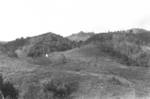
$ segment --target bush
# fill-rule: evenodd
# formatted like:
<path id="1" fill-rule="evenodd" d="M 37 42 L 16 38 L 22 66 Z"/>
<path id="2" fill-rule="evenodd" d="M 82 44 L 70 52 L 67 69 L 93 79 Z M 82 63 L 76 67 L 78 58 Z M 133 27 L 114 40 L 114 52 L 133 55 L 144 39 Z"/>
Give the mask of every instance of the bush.
<path id="1" fill-rule="evenodd" d="M 121 51 L 114 49 L 113 44 L 110 42 L 105 42 L 98 44 L 98 46 L 101 52 L 102 52 L 110 56 L 111 56 L 111 58 L 118 60 L 116 61 L 122 64 L 124 64 L 128 66 L 130 66 L 136 63 L 135 62 L 135 61 L 126 55 L 127 54 L 121 53 Z"/>
<path id="2" fill-rule="evenodd" d="M 8 82 L 4 83 L 1 90 L 5 98 L 8 97 L 10 97 L 10 99 L 18 99 L 19 94 L 18 90 L 16 90 L 11 82 Z"/>
<path id="3" fill-rule="evenodd" d="M 41 65 L 46 66 L 51 64 L 52 62 L 49 58 L 43 57 L 36 57 L 38 58 L 33 58 L 30 62 L 33 64 Z"/>
<path id="4" fill-rule="evenodd" d="M 29 57 L 33 57 L 33 58 L 37 57 L 41 57 L 43 53 L 37 50 L 33 50 L 35 49 L 31 50 L 27 55 Z"/>
<path id="5" fill-rule="evenodd" d="M 67 59 L 64 54 L 61 54 L 58 59 L 58 63 L 63 64 L 67 63 Z"/>
<path id="6" fill-rule="evenodd" d="M 42 84 L 43 90 L 41 90 L 41 93 L 40 93 L 42 97 L 48 97 L 46 98 L 39 98 L 42 99 L 68 99 L 72 98 L 72 94 L 78 89 L 78 83 L 76 82 L 63 80 L 53 79 L 55 80 L 51 80 L 47 82 L 47 81 Z"/>
<path id="7" fill-rule="evenodd" d="M 4 97 L 4 98 L 9 99 L 18 99 L 19 93 L 20 92 L 16 89 L 15 88 L 12 83 L 8 81 L 4 82 L 3 83 L 3 78 L 1 74 L 0 76 L 0 89 Z"/>
<path id="8" fill-rule="evenodd" d="M 8 54 L 7 55 L 12 58 L 18 58 L 17 54 L 14 52 L 10 51 L 6 53 Z"/>

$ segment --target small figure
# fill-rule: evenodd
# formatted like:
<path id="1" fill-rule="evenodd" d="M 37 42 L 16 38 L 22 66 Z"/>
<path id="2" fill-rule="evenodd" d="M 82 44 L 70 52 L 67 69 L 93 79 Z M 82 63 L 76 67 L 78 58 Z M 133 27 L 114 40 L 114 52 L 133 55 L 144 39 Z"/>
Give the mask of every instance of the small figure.
<path id="1" fill-rule="evenodd" d="M 48 57 L 48 54 L 45 54 L 45 57 Z"/>

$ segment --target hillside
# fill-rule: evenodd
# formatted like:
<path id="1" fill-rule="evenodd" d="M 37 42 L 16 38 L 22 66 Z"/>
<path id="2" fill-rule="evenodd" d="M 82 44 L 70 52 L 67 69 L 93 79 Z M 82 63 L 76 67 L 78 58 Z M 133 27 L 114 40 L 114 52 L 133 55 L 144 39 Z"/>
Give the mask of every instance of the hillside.
<path id="1" fill-rule="evenodd" d="M 81 41 L 85 41 L 89 38 L 95 34 L 92 32 L 84 33 L 86 32 L 81 31 L 81 32 L 74 34 L 71 35 L 67 37 L 69 40 L 78 42 Z"/>
<path id="2" fill-rule="evenodd" d="M 25 46 L 23 46 L 23 51 L 25 51 L 29 54 L 27 55 L 33 57 L 41 56 L 41 55 L 57 51 L 63 51 L 71 49 L 74 44 L 75 43 L 71 41 L 66 38 L 63 38 L 62 36 L 54 34 L 55 33 L 48 33 L 44 34 L 34 37 L 31 38 Z"/>
<path id="3" fill-rule="evenodd" d="M 96 34 L 91 37 L 84 42 L 84 45 L 93 44 L 99 47 L 99 51 L 102 53 L 103 53 L 108 56 L 111 60 L 115 60 L 115 61 L 125 65 L 132 66 L 141 66 L 148 67 L 150 66 L 149 64 L 150 56 L 148 48 L 150 45 L 150 32 L 145 30 L 137 29 L 135 34 L 135 30 L 134 28 L 134 33 L 132 29 L 129 31 L 120 31 L 105 33 Z M 144 49 L 147 48 L 147 50 Z"/>
<path id="4" fill-rule="evenodd" d="M 101 99 L 114 99 L 118 98 L 129 99 L 148 99 L 150 91 L 149 84 L 150 79 L 149 68 L 143 67 L 132 67 L 134 66 L 129 67 L 110 60 L 108 59 L 100 53 L 98 55 L 98 48 L 94 45 L 89 45 L 74 49 L 67 51 L 50 53 L 48 58 L 43 57 L 34 59 L 28 63 L 29 66 L 25 64 L 19 64 L 23 68 L 13 73 L 11 72 L 7 72 L 9 79 L 13 79 L 14 84 L 17 85 L 16 88 L 20 88 L 20 99 L 38 99 L 39 95 L 43 99 L 55 98 L 62 99 L 62 96 L 64 97 L 63 99 L 94 99 L 92 98 Z M 94 51 L 90 50 L 95 47 Z M 48 97 L 50 93 L 53 95 Z M 98 58 L 94 57 L 97 55 Z M 6 70 L 2 72 L 6 72 L 7 68 Z M 30 69 L 31 67 L 34 69 Z M 26 68 L 29 67 L 30 65 L 30 68 Z"/>
<path id="5" fill-rule="evenodd" d="M 149 51 L 149 43 L 150 45 L 149 37 L 150 39 L 149 31 L 144 31 L 140 29 L 135 31 L 137 32 L 129 30 L 95 34 L 90 37 L 86 40 L 81 43 L 77 43 L 70 40 L 59 35 L 52 33 L 47 33 L 33 37 L 16 39 L 17 40 L 9 42 L 0 45 L 1 49 L 0 58 L 0 73 L 4 76 L 0 78 L 0 83 L 2 87 L 0 90 L 5 98 L 8 99 L 9 96 L 12 99 L 150 99 L 150 77 L 149 58 L 150 60 Z M 17 53 L 17 57 L 10 57 L 5 51 L 11 51 Z M 48 56 L 44 57 L 46 53 Z"/>
<path id="6" fill-rule="evenodd" d="M 15 54 L 16 52 L 19 56 L 21 53 L 25 55 L 25 56 L 34 57 L 38 57 L 43 55 L 49 53 L 57 51 L 63 51 L 68 50 L 76 46 L 77 45 L 76 43 L 69 40 L 68 39 L 56 34 L 50 32 L 48 33 L 44 33 L 44 34 L 32 37 L 24 38 L 20 38 L 13 41 L 8 42 L 0 45 L 1 46 L 0 49 L 3 53 L 7 53 L 9 57 L 10 56 L 15 56 Z"/>

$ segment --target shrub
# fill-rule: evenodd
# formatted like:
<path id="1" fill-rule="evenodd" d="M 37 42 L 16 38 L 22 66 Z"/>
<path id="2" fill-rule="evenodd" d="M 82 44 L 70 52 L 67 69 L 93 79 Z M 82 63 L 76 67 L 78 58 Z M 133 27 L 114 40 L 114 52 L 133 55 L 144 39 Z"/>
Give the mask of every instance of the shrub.
<path id="1" fill-rule="evenodd" d="M 58 62 L 61 64 L 67 63 L 67 59 L 64 54 L 61 54 L 58 59 Z"/>
<path id="2" fill-rule="evenodd" d="M 44 57 L 36 57 L 38 58 L 34 58 L 30 61 L 33 65 L 34 64 L 45 66 L 50 65 L 52 63 L 51 59 Z"/>
<path id="3" fill-rule="evenodd" d="M 116 59 L 119 63 L 124 64 L 128 66 L 130 66 L 136 63 L 135 62 L 135 61 L 126 55 L 127 54 L 121 53 L 121 51 L 114 49 L 113 44 L 110 42 L 103 42 L 99 44 L 98 45 L 98 46 L 101 52 L 102 52 L 110 56 L 112 57 L 110 58 Z"/>
<path id="4" fill-rule="evenodd" d="M 16 90 L 12 83 L 8 81 L 4 82 L 3 83 L 3 78 L 1 74 L 0 76 L 0 89 L 4 97 L 4 98 L 9 99 L 18 99 L 19 93 L 17 89 Z"/>
<path id="5" fill-rule="evenodd" d="M 10 99 L 18 99 L 19 94 L 18 90 L 16 90 L 11 82 L 5 82 L 2 87 L 2 89 L 1 89 L 3 94 L 5 98 L 8 97 L 10 97 Z"/>
<path id="6" fill-rule="evenodd" d="M 7 55 L 12 58 L 18 58 L 17 54 L 15 52 L 11 51 L 7 52 Z"/>
<path id="7" fill-rule="evenodd" d="M 78 89 L 78 83 L 76 82 L 71 81 L 54 79 L 55 80 L 51 80 L 47 82 L 47 81 L 42 84 L 43 90 L 41 90 L 41 93 L 40 93 L 42 97 L 48 97 L 46 98 L 40 98 L 43 99 L 68 99 L 72 98 L 72 94 Z"/>
<path id="8" fill-rule="evenodd" d="M 107 80 L 109 81 L 107 82 L 118 85 L 122 85 L 122 82 L 118 79 L 114 77 L 111 78 Z"/>

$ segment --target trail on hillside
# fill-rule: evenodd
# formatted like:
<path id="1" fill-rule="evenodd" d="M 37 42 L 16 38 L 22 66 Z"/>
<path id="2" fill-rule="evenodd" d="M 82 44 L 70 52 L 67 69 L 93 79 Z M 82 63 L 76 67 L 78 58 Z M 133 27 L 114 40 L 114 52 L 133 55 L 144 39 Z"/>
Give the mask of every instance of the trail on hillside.
<path id="1" fill-rule="evenodd" d="M 123 84 L 128 85 L 133 87 L 134 84 L 126 79 L 121 77 L 117 75 L 109 74 L 101 74 L 95 73 L 84 71 L 78 71 L 64 70 L 56 69 L 52 69 L 48 68 L 50 69 L 46 69 L 42 68 L 45 69 L 41 71 L 49 72 L 53 72 L 57 73 L 55 72 L 60 73 L 64 73 L 78 75 L 82 76 L 97 77 L 97 79 L 103 79 L 107 80 L 114 79 L 118 81 Z"/>

